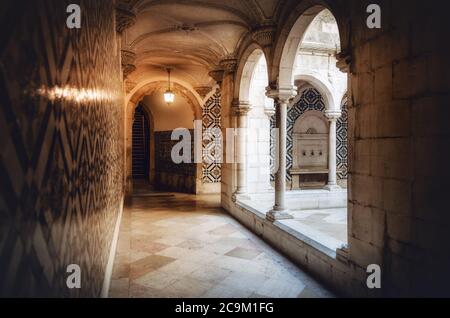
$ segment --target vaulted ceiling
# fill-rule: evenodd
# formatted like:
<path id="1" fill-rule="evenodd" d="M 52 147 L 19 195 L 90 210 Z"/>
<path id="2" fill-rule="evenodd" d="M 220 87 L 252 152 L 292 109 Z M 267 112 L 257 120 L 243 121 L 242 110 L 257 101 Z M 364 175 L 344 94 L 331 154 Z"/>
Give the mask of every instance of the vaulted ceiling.
<path id="1" fill-rule="evenodd" d="M 129 76 L 130 80 L 136 83 L 148 81 L 152 78 L 162 78 L 166 76 L 165 68 L 169 67 L 173 68 L 172 75 L 175 81 L 187 83 L 192 87 L 213 86 L 214 82 L 208 73 L 219 66 L 221 60 L 234 56 L 243 40 L 257 27 L 269 23 L 274 19 L 280 6 L 284 2 L 279 0 L 148 0 L 123 0 L 119 3 L 136 14 L 135 24 L 123 32 L 122 47 L 136 53 L 136 71 Z"/>

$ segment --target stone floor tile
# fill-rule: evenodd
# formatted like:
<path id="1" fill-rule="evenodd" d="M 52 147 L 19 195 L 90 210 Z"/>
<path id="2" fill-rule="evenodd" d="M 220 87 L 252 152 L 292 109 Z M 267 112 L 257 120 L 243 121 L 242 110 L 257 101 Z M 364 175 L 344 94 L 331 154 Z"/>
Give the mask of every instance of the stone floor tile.
<path id="1" fill-rule="evenodd" d="M 305 286 L 302 282 L 298 281 L 293 281 L 295 282 L 289 281 L 281 280 L 277 278 L 271 278 L 265 281 L 263 285 L 256 292 L 260 294 L 266 295 L 272 298 L 295 298 L 304 290 Z"/>
<path id="2" fill-rule="evenodd" d="M 119 279 L 112 279 L 110 284 L 109 297 L 114 298 L 128 298 L 129 296 L 129 279 L 127 278 L 121 278 Z"/>
<path id="3" fill-rule="evenodd" d="M 188 275 L 190 277 L 201 281 L 205 281 L 214 284 L 218 284 L 231 274 L 232 272 L 231 270 L 225 269 L 218 267 L 209 265 L 206 271 L 204 267 L 202 267 L 194 271 Z"/>
<path id="4" fill-rule="evenodd" d="M 157 289 L 163 289 L 181 279 L 182 277 L 174 274 L 170 274 L 157 270 L 146 274 L 132 281 L 135 283 L 143 286 L 148 288 Z"/>
<path id="5" fill-rule="evenodd" d="M 237 247 L 225 254 L 225 255 L 249 260 L 253 259 L 259 255 L 260 253 L 261 255 L 261 251 L 249 249 L 241 248 L 242 247 Z"/>
<path id="6" fill-rule="evenodd" d="M 184 276 L 188 275 L 200 268 L 202 265 L 198 263 L 188 261 L 184 260 L 175 260 L 175 261 L 168 264 L 159 268 L 159 270 L 166 273 L 175 275 Z"/>
<path id="7" fill-rule="evenodd" d="M 214 284 L 196 279 L 191 277 L 184 277 L 179 280 L 165 288 L 164 287 L 163 293 L 170 293 L 173 297 L 180 298 L 196 298 L 200 297 L 215 286 Z"/>
<path id="8" fill-rule="evenodd" d="M 176 260 L 175 258 L 168 257 L 160 255 L 151 255 L 144 258 L 138 260 L 130 264 L 130 278 L 134 280 L 135 279 L 159 268 L 172 262 Z"/>
<path id="9" fill-rule="evenodd" d="M 264 298 L 273 297 L 333 297 L 333 294 L 263 241 L 221 210 L 218 202 L 219 196 L 175 194 L 163 197 L 141 191 L 139 197 L 134 197 L 130 206 L 126 207 L 123 214 L 110 291 L 110 297 L 200 297 L 229 298 L 246 297 Z M 327 220 L 336 221 L 337 214 L 326 216 Z"/>

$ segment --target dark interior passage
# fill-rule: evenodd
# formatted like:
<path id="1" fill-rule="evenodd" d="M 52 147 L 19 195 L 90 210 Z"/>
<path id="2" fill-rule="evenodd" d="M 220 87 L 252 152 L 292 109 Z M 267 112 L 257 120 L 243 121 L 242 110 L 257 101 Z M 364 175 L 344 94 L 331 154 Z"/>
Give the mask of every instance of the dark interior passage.
<path id="1" fill-rule="evenodd" d="M 139 105 L 135 111 L 133 122 L 132 140 L 132 173 L 133 179 L 148 179 L 149 175 L 150 157 L 150 131 L 149 122 L 142 105 Z"/>

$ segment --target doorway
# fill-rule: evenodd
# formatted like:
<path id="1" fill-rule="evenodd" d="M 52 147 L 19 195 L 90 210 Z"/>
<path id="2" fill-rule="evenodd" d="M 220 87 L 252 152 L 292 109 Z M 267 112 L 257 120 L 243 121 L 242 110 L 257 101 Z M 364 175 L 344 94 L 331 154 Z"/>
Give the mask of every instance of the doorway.
<path id="1" fill-rule="evenodd" d="M 150 164 L 150 126 L 147 114 L 141 104 L 136 108 L 133 119 L 132 132 L 132 174 L 133 180 L 149 180 Z"/>

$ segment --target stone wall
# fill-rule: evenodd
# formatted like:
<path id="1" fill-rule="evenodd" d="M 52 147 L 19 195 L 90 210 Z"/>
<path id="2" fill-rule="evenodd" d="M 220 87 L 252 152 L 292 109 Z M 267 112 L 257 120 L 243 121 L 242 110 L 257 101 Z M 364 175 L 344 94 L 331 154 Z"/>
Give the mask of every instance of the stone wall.
<path id="1" fill-rule="evenodd" d="M 372 1 L 353 0 L 331 4 L 343 35 L 351 38 L 343 40 L 343 53 L 338 63 L 343 67 L 349 60 L 348 111 L 348 186 L 349 192 L 348 227 L 349 231 L 348 248 L 336 251 L 336 255 L 326 255 L 279 228 L 279 223 L 271 223 L 229 201 L 229 193 L 233 191 L 236 171 L 229 167 L 222 182 L 222 206 L 243 223 L 318 277 L 344 295 L 361 296 L 449 296 L 450 269 L 450 216 L 446 197 L 450 189 L 447 180 L 450 175 L 449 119 L 450 115 L 450 49 L 448 21 L 444 2 L 434 2 L 390 0 L 379 1 L 382 11 L 382 29 L 368 29 L 366 8 Z M 377 264 L 381 266 L 382 289 L 368 289 L 366 268 L 370 264 Z M 286 12 L 287 21 L 292 23 L 292 16 L 304 12 L 303 3 L 292 1 Z M 276 65 L 272 65 L 274 86 L 280 72 Z M 288 32 L 281 23 L 282 34 Z M 273 42 L 279 45 L 285 44 L 277 39 Z M 228 125 L 236 125 L 231 120 Z"/>
<path id="2" fill-rule="evenodd" d="M 450 269 L 449 253 L 450 249 L 450 216 L 447 203 L 450 153 L 448 120 L 450 116 L 450 70 L 447 11 L 436 2 L 410 1 L 381 1 L 382 11 L 382 29 L 370 30 L 365 25 L 365 15 L 361 9 L 367 2 L 354 1 L 350 16 L 353 26 L 351 43 L 353 60 L 350 78 L 349 114 L 349 142 L 350 160 L 349 175 L 349 256 L 353 264 L 363 269 L 369 264 L 380 264 L 383 272 L 383 294 L 389 296 L 418 296 L 449 295 Z"/>
<path id="3" fill-rule="evenodd" d="M 0 296 L 100 296 L 115 225 L 123 197 L 122 171 L 123 167 L 123 125 L 120 62 L 116 41 L 113 1 L 103 0 L 80 1 L 83 14 L 81 30 L 69 30 L 66 26 L 66 7 L 72 1 L 3 1 L 0 16 L 0 137 L 2 148 L 0 156 L 0 290 Z M 78 264 L 81 268 L 81 289 L 68 289 L 66 285 L 66 269 L 69 264 Z"/>

